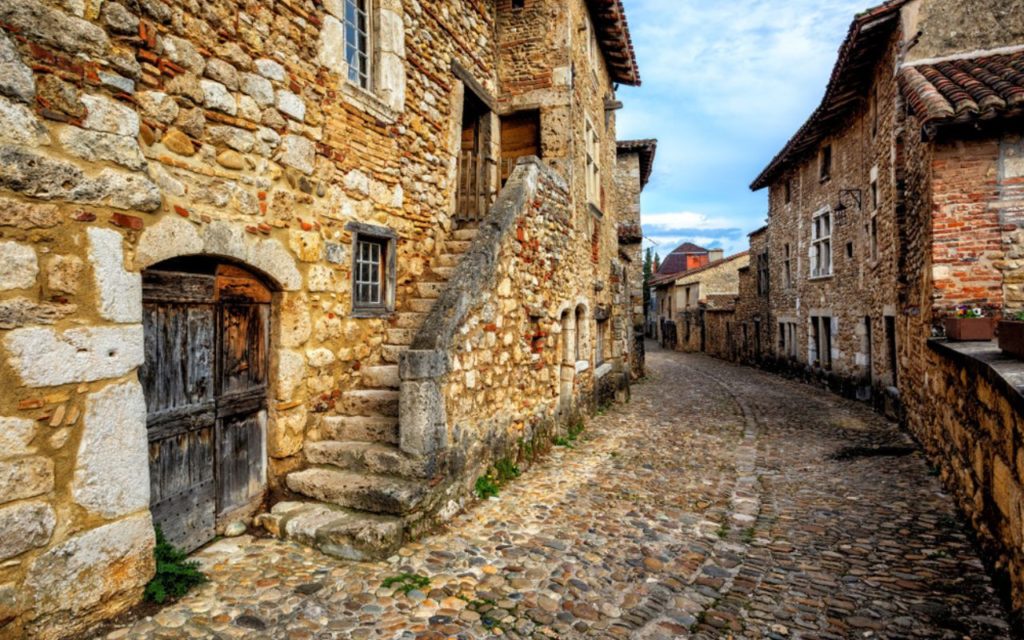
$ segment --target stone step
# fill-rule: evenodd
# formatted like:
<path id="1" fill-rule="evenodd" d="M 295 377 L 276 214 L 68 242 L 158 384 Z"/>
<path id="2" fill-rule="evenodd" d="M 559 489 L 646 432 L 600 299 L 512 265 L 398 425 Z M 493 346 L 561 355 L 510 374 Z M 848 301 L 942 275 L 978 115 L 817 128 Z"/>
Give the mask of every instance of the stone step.
<path id="1" fill-rule="evenodd" d="M 344 392 L 338 402 L 338 410 L 341 414 L 351 416 L 381 416 L 398 418 L 399 412 L 399 391 L 391 389 L 358 389 Z"/>
<path id="2" fill-rule="evenodd" d="M 397 365 L 384 365 L 380 366 L 369 366 L 361 368 L 360 371 L 362 386 L 369 389 L 398 389 L 400 382 L 399 369 Z M 389 328 L 388 333 L 390 337 L 391 331 L 401 331 Z"/>
<path id="3" fill-rule="evenodd" d="M 418 282 L 417 287 L 418 294 L 421 298 L 430 299 L 434 299 L 439 298 L 446 284 L 442 282 Z"/>
<path id="4" fill-rule="evenodd" d="M 330 504 L 379 514 L 404 515 L 412 512 L 427 496 L 429 489 L 427 482 L 420 480 L 407 480 L 393 477 L 346 471 L 334 468 L 317 467 L 291 473 L 286 478 L 288 488 L 293 492 Z"/>
<path id="5" fill-rule="evenodd" d="M 316 502 L 282 502 L 275 505 L 270 512 L 259 515 L 256 519 L 257 526 L 261 526 L 276 537 L 296 542 L 316 549 L 322 553 L 345 560 L 364 562 L 383 560 L 393 555 L 402 546 L 404 535 L 404 524 L 402 518 L 352 510 Z"/>
<path id="6" fill-rule="evenodd" d="M 399 312 L 401 313 L 396 313 L 392 320 L 392 326 L 397 328 L 416 329 L 421 325 L 426 316 L 426 313 L 408 312 Z"/>
<path id="7" fill-rule="evenodd" d="M 451 237 L 455 240 L 464 241 L 471 241 L 476 238 L 479 232 L 479 228 L 460 228 L 455 230 Z"/>
<path id="8" fill-rule="evenodd" d="M 448 253 L 461 254 L 465 253 L 471 247 L 471 241 L 467 240 L 448 240 L 445 244 L 445 248 Z"/>
<path id="9" fill-rule="evenodd" d="M 410 329 L 393 328 L 387 330 L 387 343 L 395 345 L 411 345 L 414 337 L 414 331 Z"/>
<path id="10" fill-rule="evenodd" d="M 434 258 L 432 264 L 436 266 L 432 268 L 443 267 L 456 267 L 462 259 L 462 254 L 444 253 L 439 255 Z"/>
<path id="11" fill-rule="evenodd" d="M 346 470 L 374 474 L 396 476 L 407 478 L 429 478 L 431 474 L 425 459 L 402 452 L 397 446 L 388 444 L 350 441 L 322 441 L 307 443 L 304 449 L 307 461 L 312 465 L 328 465 Z"/>
<path id="12" fill-rule="evenodd" d="M 408 309 L 410 312 L 426 314 L 430 312 L 435 302 L 435 299 L 421 298 L 413 298 L 408 300 Z"/>
<path id="13" fill-rule="evenodd" d="M 396 345 L 386 344 L 382 346 L 382 358 L 386 363 L 395 364 L 399 363 L 400 354 L 408 350 L 410 345 Z"/>
<path id="14" fill-rule="evenodd" d="M 452 275 L 457 271 L 457 267 L 453 266 L 435 266 L 431 268 L 431 272 L 436 276 L 446 281 L 450 279 Z"/>
<path id="15" fill-rule="evenodd" d="M 398 419 L 393 417 L 329 416 L 323 419 L 321 431 L 321 437 L 325 440 L 379 442 L 393 444 L 398 444 L 400 440 Z"/>

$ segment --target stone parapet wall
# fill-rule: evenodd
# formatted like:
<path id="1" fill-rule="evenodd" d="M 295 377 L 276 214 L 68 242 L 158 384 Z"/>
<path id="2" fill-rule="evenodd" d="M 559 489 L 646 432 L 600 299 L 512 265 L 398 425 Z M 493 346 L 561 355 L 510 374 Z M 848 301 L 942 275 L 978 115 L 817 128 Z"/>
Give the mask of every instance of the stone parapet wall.
<path id="1" fill-rule="evenodd" d="M 940 471 L 944 482 L 957 498 L 959 504 L 970 520 L 982 544 L 990 553 L 998 569 L 1009 579 L 1013 605 L 1019 620 L 1024 621 L 1024 396 L 1011 380 L 1020 378 L 1024 365 L 1004 357 L 989 343 L 948 343 L 933 340 L 928 342 L 926 355 L 928 371 L 921 394 L 908 398 L 908 426 Z"/>
<path id="2" fill-rule="evenodd" d="M 576 356 L 575 324 L 568 329 L 564 318 L 590 306 L 578 293 L 588 270 L 563 260 L 575 236 L 565 181 L 535 158 L 521 160 L 466 255 L 459 274 L 451 280 L 415 338 L 411 350 L 401 358 L 401 447 L 407 452 L 427 456 L 446 472 L 450 487 L 445 493 L 448 504 L 436 503 L 436 508 L 450 514 L 467 496 L 474 480 L 501 456 L 518 460 L 526 443 L 549 439 L 559 422 L 567 421 L 591 406 L 595 377 L 584 355 Z M 617 374 L 610 371 L 604 375 L 610 380 Z M 577 367 L 577 358 L 589 366 Z"/>

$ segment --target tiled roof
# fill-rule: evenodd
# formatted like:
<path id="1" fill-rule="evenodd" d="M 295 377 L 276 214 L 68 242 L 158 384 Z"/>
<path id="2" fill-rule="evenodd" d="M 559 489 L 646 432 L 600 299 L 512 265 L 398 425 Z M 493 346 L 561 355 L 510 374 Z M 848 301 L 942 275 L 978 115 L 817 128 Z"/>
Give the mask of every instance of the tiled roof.
<path id="1" fill-rule="evenodd" d="M 670 273 L 661 274 L 652 277 L 649 284 L 654 285 L 677 280 L 683 278 L 687 278 L 746 256 L 750 251 L 745 251 L 738 253 L 693 269 Z"/>
<path id="2" fill-rule="evenodd" d="M 684 242 L 673 250 L 670 255 L 677 254 L 700 254 L 709 253 L 708 249 L 702 247 L 690 242 Z"/>
<path id="3" fill-rule="evenodd" d="M 637 61 L 622 0 L 586 0 L 594 21 L 598 40 L 604 53 L 612 80 L 618 83 L 633 86 L 640 86 L 641 82 Z"/>
<path id="4" fill-rule="evenodd" d="M 652 172 L 657 146 L 657 139 L 646 139 L 644 140 L 636 140 L 618 141 L 617 148 L 619 154 L 634 152 L 640 154 L 641 176 L 641 188 L 645 187 L 649 181 Z"/>
<path id="5" fill-rule="evenodd" d="M 910 107 L 924 125 L 975 120 L 1024 114 L 1024 50 L 1013 53 L 925 63 L 903 68 L 898 76 L 901 89 Z"/>
<path id="6" fill-rule="evenodd" d="M 754 181 L 751 186 L 751 190 L 759 190 L 768 186 L 787 169 L 813 149 L 840 124 L 861 99 L 871 80 L 871 72 L 885 49 L 894 30 L 899 27 L 899 10 L 910 0 L 892 0 L 858 14 L 852 23 L 847 36 L 840 49 L 827 89 L 820 105 L 805 123 Z"/>

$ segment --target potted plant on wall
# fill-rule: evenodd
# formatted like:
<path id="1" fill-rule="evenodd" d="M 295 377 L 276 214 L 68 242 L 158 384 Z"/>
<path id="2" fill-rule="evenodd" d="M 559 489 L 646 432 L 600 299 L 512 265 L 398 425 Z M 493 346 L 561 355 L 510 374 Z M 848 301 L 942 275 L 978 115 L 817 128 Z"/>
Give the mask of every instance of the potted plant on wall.
<path id="1" fill-rule="evenodd" d="M 984 317 L 984 312 L 978 307 L 959 306 L 956 310 L 956 315 L 944 318 L 946 337 L 953 341 L 991 341 L 994 337 L 994 318 Z"/>
<path id="2" fill-rule="evenodd" d="M 998 341 L 999 347 L 1002 351 L 1019 359 L 1024 360 L 1024 311 L 1019 311 L 1006 318 L 1000 320 L 998 324 Z"/>

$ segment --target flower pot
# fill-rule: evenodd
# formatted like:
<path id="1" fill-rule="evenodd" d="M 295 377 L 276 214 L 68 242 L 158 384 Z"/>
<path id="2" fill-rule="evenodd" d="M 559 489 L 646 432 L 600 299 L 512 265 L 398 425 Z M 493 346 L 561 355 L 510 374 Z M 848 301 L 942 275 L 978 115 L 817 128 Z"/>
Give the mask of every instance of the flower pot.
<path id="1" fill-rule="evenodd" d="M 994 337 L 995 322 L 993 318 L 944 318 L 946 336 L 950 341 L 991 341 Z"/>
<path id="2" fill-rule="evenodd" d="M 1024 361 L 1024 322 L 1020 321 L 1009 321 L 1003 320 L 998 323 L 998 339 L 999 348 L 1006 353 Z"/>

